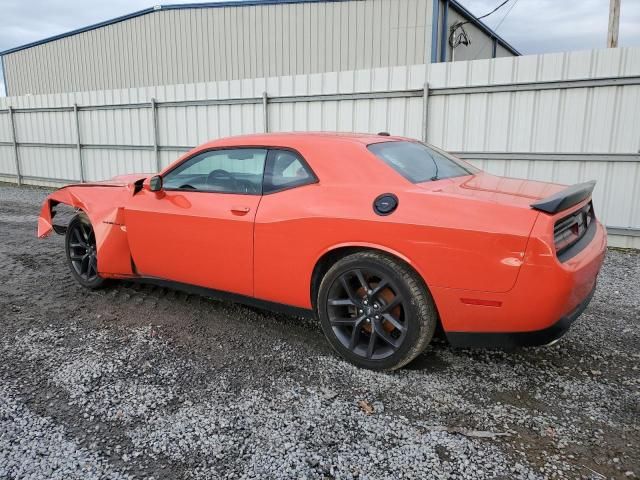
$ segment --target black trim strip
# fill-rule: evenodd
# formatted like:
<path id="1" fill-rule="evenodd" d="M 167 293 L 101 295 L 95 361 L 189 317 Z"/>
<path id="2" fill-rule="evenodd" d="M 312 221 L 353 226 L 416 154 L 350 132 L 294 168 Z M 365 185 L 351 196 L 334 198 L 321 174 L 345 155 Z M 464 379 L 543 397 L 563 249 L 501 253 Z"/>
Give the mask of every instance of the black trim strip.
<path id="1" fill-rule="evenodd" d="M 511 349 L 519 347 L 536 346 L 546 345 L 562 337 L 568 330 L 573 323 L 585 310 L 593 297 L 595 290 L 595 284 L 593 289 L 583 301 L 571 312 L 546 329 L 527 332 L 493 332 L 489 333 L 467 332 L 446 332 L 447 339 L 452 346 L 458 348 L 484 348 Z"/>
<path id="2" fill-rule="evenodd" d="M 181 291 L 186 293 L 198 295 L 222 301 L 232 302 L 288 315 L 307 318 L 315 318 L 314 310 L 259 299 L 239 294 L 193 285 L 152 277 L 128 277 L 123 279 L 137 283 L 148 284 Z"/>
<path id="3" fill-rule="evenodd" d="M 534 209 L 553 214 L 571 207 L 590 197 L 596 184 L 595 180 L 574 185 L 543 199 L 537 201 L 529 205 Z"/>

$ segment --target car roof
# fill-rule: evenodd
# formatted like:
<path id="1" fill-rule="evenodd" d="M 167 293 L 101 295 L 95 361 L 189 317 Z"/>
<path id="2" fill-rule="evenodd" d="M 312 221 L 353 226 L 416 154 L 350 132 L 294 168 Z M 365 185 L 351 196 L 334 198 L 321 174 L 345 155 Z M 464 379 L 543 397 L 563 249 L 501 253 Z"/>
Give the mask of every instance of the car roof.
<path id="1" fill-rule="evenodd" d="M 323 142 L 351 142 L 366 145 L 374 143 L 405 140 L 411 140 L 406 138 L 397 136 L 363 133 L 335 132 L 275 132 L 271 133 L 252 134 L 228 137 L 223 138 L 211 141 L 201 146 L 203 148 L 221 146 L 229 146 L 233 145 L 244 146 L 256 145 L 265 146 L 284 146 L 301 142 L 306 142 L 316 140 Z"/>
<path id="2" fill-rule="evenodd" d="M 221 138 L 205 143 L 186 153 L 163 170 L 163 175 L 184 160 L 207 150 L 233 148 L 279 148 L 292 149 L 301 153 L 316 175 L 326 184 L 338 184 L 351 183 L 355 181 L 389 185 L 397 175 L 397 183 L 402 184 L 408 183 L 399 174 L 389 176 L 389 167 L 382 162 L 367 161 L 367 168 L 363 168 L 363 160 L 369 157 L 366 146 L 376 143 L 402 141 L 417 141 L 412 139 L 396 136 L 362 133 L 326 132 L 276 132 L 244 135 Z"/>

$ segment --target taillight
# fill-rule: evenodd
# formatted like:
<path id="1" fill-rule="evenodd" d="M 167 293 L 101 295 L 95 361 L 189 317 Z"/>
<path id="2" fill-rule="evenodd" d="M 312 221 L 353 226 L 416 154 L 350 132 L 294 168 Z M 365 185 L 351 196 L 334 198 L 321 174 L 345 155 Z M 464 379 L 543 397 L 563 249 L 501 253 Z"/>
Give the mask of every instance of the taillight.
<path id="1" fill-rule="evenodd" d="M 592 203 L 590 202 L 581 209 L 574 212 L 568 216 L 557 221 L 554 227 L 554 240 L 558 258 L 567 250 L 577 243 L 586 233 L 594 218 L 594 213 Z"/>

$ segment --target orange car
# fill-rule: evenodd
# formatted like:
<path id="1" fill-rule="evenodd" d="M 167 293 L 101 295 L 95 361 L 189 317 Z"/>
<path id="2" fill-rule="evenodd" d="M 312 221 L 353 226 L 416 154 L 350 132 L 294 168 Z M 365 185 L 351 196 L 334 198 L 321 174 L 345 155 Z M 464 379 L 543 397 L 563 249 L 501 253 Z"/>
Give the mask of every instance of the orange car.
<path id="1" fill-rule="evenodd" d="M 438 324 L 453 346 L 507 347 L 548 344 L 559 338 L 590 302 L 605 253 L 606 231 L 595 218 L 591 198 L 594 182 L 569 186 L 492 176 L 438 149 L 414 140 L 381 134 L 286 133 L 242 136 L 209 142 L 182 156 L 158 175 L 122 175 L 108 181 L 67 186 L 51 194 L 44 202 L 38 224 L 39 238 L 55 230 L 66 235 L 66 254 L 72 274 L 83 287 L 99 288 L 106 279 L 134 279 L 276 309 L 319 317 L 326 337 L 336 352 L 355 364 L 372 369 L 393 369 L 403 366 L 420 354 L 430 341 Z M 53 225 L 56 204 L 67 204 L 79 210 L 69 225 Z"/>

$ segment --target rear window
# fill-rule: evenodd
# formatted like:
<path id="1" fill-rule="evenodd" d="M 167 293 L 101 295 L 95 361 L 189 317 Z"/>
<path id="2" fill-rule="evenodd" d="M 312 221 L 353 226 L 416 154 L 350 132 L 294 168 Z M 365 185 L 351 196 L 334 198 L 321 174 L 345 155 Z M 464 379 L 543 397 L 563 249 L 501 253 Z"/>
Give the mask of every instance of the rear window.
<path id="1" fill-rule="evenodd" d="M 419 142 L 399 141 L 393 141 L 372 144 L 368 146 L 369 150 L 412 183 L 417 183 L 473 174 L 479 171 L 473 167 L 463 163 L 453 157 Z"/>

